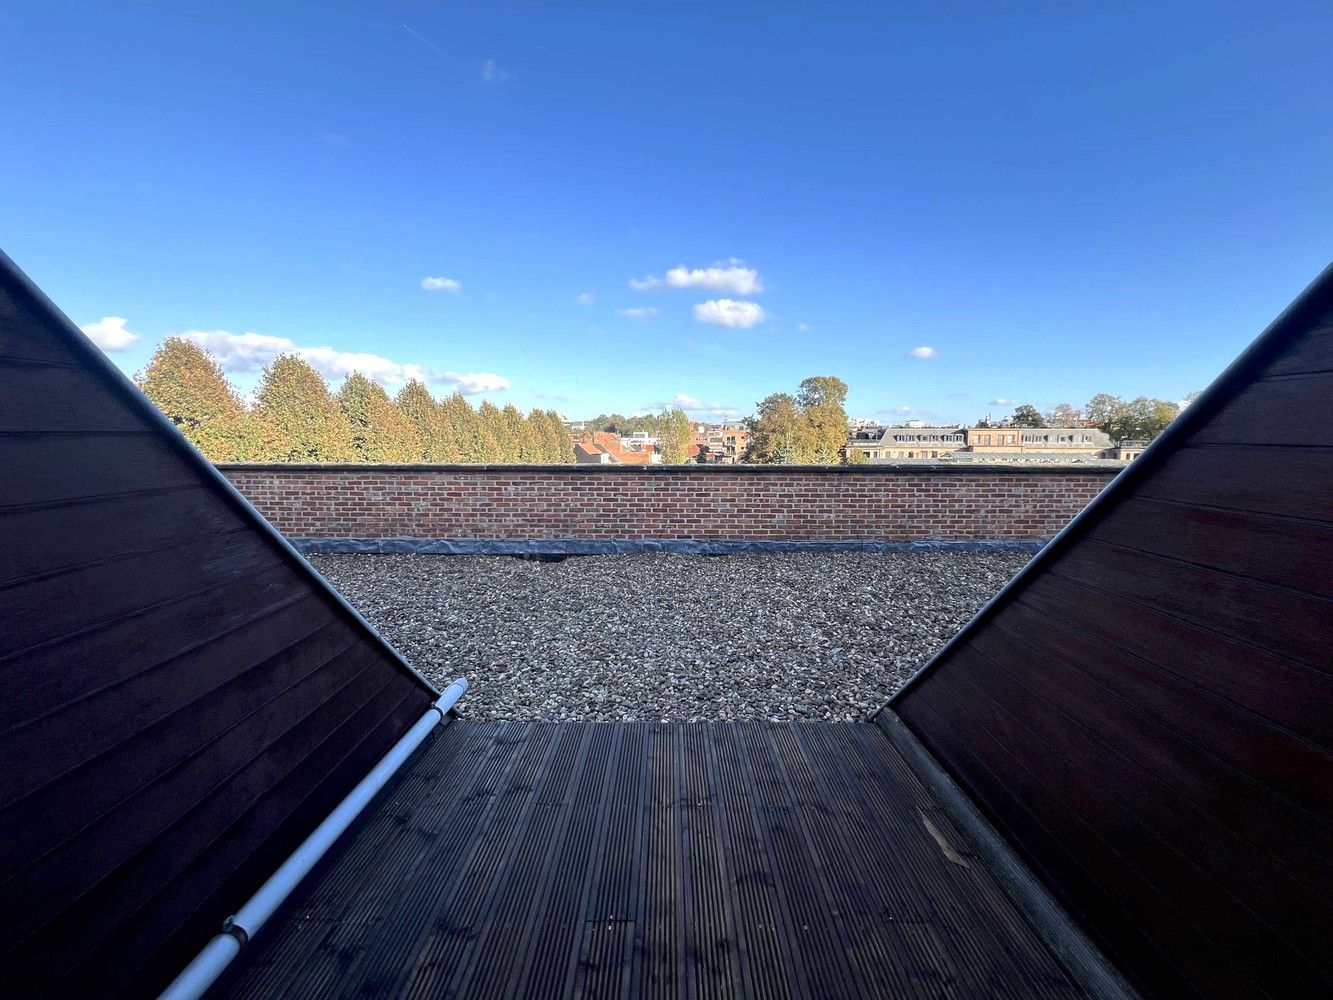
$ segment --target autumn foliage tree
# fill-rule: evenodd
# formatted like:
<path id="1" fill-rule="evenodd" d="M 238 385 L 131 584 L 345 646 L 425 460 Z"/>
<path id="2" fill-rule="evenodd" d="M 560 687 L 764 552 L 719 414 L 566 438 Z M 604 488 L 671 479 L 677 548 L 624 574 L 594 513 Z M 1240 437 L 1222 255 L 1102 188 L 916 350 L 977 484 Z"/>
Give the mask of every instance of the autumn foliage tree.
<path id="1" fill-rule="evenodd" d="M 177 337 L 169 337 L 156 350 L 145 369 L 134 377 L 140 389 L 205 456 L 216 461 L 234 461 L 243 458 L 241 438 L 246 428 L 246 411 L 238 395 L 228 382 L 220 366 L 198 345 Z"/>
<path id="2" fill-rule="evenodd" d="M 359 461 L 374 463 L 410 463 L 422 460 L 422 450 L 416 425 L 391 401 L 384 387 L 358 372 L 353 372 L 345 380 L 337 395 L 338 405 L 350 427 L 352 447 Z"/>
<path id="3" fill-rule="evenodd" d="M 484 401 L 479 411 L 458 391 L 439 401 L 421 380 L 408 381 L 393 400 L 383 386 L 362 373 L 352 372 L 334 394 L 318 371 L 297 355 L 280 355 L 263 371 L 253 407 L 247 407 L 215 359 L 193 342 L 168 337 L 135 380 L 142 390 L 210 461 L 242 462 L 495 463 L 514 462 L 573 463 L 573 438 L 562 417 L 554 411 L 534 409 L 526 416 L 512 404 L 501 408 Z"/>
<path id="4" fill-rule="evenodd" d="M 802 380 L 797 396 L 784 393 L 773 394 L 759 403 L 757 415 L 747 422 L 752 436 L 746 461 L 784 464 L 838 464 L 843 461 L 849 426 L 845 405 L 848 388 L 845 382 L 834 376 L 815 376 Z"/>
<path id="5" fill-rule="evenodd" d="M 509 460 L 505 457 L 512 453 L 513 445 L 509 437 L 509 428 L 501 409 L 488 400 L 483 400 L 477 410 L 480 432 L 484 437 L 484 444 L 479 445 L 486 456 L 478 460 L 492 462 Z"/>
<path id="6" fill-rule="evenodd" d="M 802 412 L 793 395 L 786 393 L 774 393 L 758 403 L 756 415 L 749 420 L 751 440 L 745 461 L 770 464 L 794 464 L 802 462 L 809 449 L 806 440 L 807 431 L 802 419 Z"/>
<path id="7" fill-rule="evenodd" d="M 279 460 L 294 462 L 344 462 L 355 460 L 351 429 L 345 416 L 320 375 L 308 362 L 293 354 L 281 354 L 264 370 L 256 394 L 256 412 L 279 433 L 282 444 Z"/>
<path id="8" fill-rule="evenodd" d="M 529 429 L 522 413 L 512 404 L 507 404 L 500 413 L 503 430 L 501 461 L 509 463 L 528 462 L 532 461 L 532 449 L 526 441 Z"/>
<path id="9" fill-rule="evenodd" d="M 461 460 L 455 432 L 443 404 L 436 400 L 422 381 L 414 379 L 406 383 L 396 398 L 396 406 L 412 423 L 418 443 L 418 459 L 429 463 L 453 463 Z"/>

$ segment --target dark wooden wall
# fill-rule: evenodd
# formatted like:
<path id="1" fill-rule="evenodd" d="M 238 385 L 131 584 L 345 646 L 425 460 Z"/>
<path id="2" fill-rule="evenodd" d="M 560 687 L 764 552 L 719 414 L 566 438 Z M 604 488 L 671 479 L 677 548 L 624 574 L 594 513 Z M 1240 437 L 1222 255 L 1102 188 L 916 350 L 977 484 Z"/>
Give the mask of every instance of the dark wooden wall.
<path id="1" fill-rule="evenodd" d="M 1132 468 L 917 677 L 891 705 L 1129 975 L 1156 995 L 1333 995 L 1333 420 L 1333 278 L 1327 272 L 1186 415 L 1152 453 Z"/>
<path id="2" fill-rule="evenodd" d="M 221 484 L 215 474 L 0 255 L 0 762 L 0 987 L 6 995 L 81 996 L 152 992 L 164 985 L 428 706 L 432 693 Z"/>

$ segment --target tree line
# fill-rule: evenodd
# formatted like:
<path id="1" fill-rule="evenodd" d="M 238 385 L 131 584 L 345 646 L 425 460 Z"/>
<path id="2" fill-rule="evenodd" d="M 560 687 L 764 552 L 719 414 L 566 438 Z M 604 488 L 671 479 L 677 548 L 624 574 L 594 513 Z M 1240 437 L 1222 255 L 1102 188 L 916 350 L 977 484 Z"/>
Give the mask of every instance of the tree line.
<path id="1" fill-rule="evenodd" d="M 1068 403 L 1060 403 L 1044 415 L 1031 404 L 1020 404 L 1003 423 L 1009 426 L 1035 428 L 1092 426 L 1102 430 L 1114 441 L 1133 440 L 1153 441 L 1179 414 L 1182 408 L 1175 402 L 1141 396 L 1129 401 L 1110 394 L 1098 393 L 1081 410 Z M 1192 393 L 1186 401 L 1192 400 L 1198 393 Z"/>
<path id="2" fill-rule="evenodd" d="M 556 411 L 534 409 L 525 415 L 511 404 L 500 408 L 486 400 L 476 409 L 459 393 L 437 401 L 422 381 L 410 380 L 392 399 L 383 386 L 358 371 L 349 374 L 336 394 L 310 364 L 295 354 L 278 355 L 263 371 L 251 406 L 246 404 L 214 358 L 193 342 L 168 337 L 134 380 L 147 396 L 207 458 L 215 462 L 520 463 L 574 463 L 573 438 Z"/>

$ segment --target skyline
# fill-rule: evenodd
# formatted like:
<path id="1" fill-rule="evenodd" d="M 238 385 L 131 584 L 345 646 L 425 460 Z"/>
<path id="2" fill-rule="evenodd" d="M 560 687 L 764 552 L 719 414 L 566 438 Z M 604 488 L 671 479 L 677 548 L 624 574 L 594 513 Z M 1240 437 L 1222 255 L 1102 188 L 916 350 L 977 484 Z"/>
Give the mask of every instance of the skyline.
<path id="1" fill-rule="evenodd" d="M 0 70 L 13 99 L 0 118 L 0 225 L 4 249 L 133 373 L 165 335 L 186 334 L 216 352 L 244 391 L 277 351 L 296 349 L 331 379 L 358 368 L 396 390 L 411 374 L 433 375 L 433 389 L 583 416 L 659 409 L 681 401 L 693 419 L 745 416 L 760 398 L 813 374 L 836 374 L 850 383 L 849 414 L 882 420 L 968 420 L 1021 403 L 1081 405 L 1096 392 L 1177 399 L 1204 387 L 1327 262 L 1333 191 L 1326 112 L 1333 84 L 1318 70 L 1333 11 L 1302 3 L 1271 10 L 1181 4 L 1168 10 L 853 11 L 822 20 L 742 7 L 658 11 L 436 10 L 410 3 L 393 12 L 291 5 L 265 13 L 78 10 L 59 4 L 13 4 L 2 16 L 22 44 Z"/>

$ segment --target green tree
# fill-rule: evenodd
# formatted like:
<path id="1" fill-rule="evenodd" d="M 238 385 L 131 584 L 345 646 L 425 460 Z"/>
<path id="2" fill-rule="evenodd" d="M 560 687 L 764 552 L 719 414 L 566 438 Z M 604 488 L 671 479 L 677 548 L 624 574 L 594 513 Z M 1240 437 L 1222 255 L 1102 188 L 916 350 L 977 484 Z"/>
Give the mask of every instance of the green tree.
<path id="1" fill-rule="evenodd" d="M 796 403 L 804 410 L 820 406 L 835 406 L 842 408 L 845 404 L 848 388 L 844 381 L 834 376 L 813 376 L 800 381 Z"/>
<path id="2" fill-rule="evenodd" d="M 1109 428 L 1113 421 L 1122 416 L 1125 404 L 1119 397 L 1104 393 L 1100 393 L 1092 397 L 1086 405 L 1084 410 L 1086 418 L 1095 426 L 1111 434 Z"/>
<path id="3" fill-rule="evenodd" d="M 687 461 L 691 450 L 692 432 L 689 418 L 681 407 L 675 407 L 663 413 L 659 421 L 657 435 L 663 462 L 669 464 L 681 464 Z"/>
<path id="4" fill-rule="evenodd" d="M 243 454 L 240 440 L 244 429 L 246 411 L 237 394 L 214 359 L 196 344 L 176 337 L 169 337 L 157 348 L 145 369 L 135 376 L 136 383 L 145 394 L 205 457 L 212 461 L 232 461 L 250 458 Z"/>
<path id="5" fill-rule="evenodd" d="M 487 457 L 481 460 L 490 463 L 499 463 L 508 461 L 507 456 L 512 453 L 513 445 L 509 439 L 509 427 L 502 410 L 488 400 L 483 400 L 476 412 L 478 416 L 484 442 L 484 447 Z"/>
<path id="6" fill-rule="evenodd" d="M 315 369 L 296 354 L 280 354 L 263 372 L 256 394 L 256 411 L 281 436 L 280 460 L 294 462 L 347 462 L 355 458 L 350 427 L 323 379 Z"/>
<path id="7" fill-rule="evenodd" d="M 630 423 L 629 419 L 620 414 L 601 414 L 585 422 L 588 432 L 600 431 L 624 434 L 629 432 L 628 424 Z"/>
<path id="8" fill-rule="evenodd" d="M 1149 440 L 1154 439 L 1164 431 L 1170 423 L 1178 417 L 1182 410 L 1180 405 L 1172 401 L 1154 400 L 1152 416 L 1150 427 L 1152 431 Z"/>
<path id="9" fill-rule="evenodd" d="M 420 461 L 423 455 L 415 423 L 392 402 L 383 387 L 359 372 L 353 372 L 345 380 L 337 395 L 339 406 L 351 429 L 353 450 L 360 461 L 375 463 L 403 463 Z"/>
<path id="10" fill-rule="evenodd" d="M 560 417 L 555 411 L 533 409 L 527 418 L 528 434 L 532 443 L 524 461 L 554 464 L 568 463 L 573 461 L 572 438 Z"/>
<path id="11" fill-rule="evenodd" d="M 805 452 L 803 414 L 794 397 L 786 393 L 774 393 L 759 402 L 755 416 L 746 419 L 751 435 L 750 444 L 744 461 L 769 464 L 791 464 L 799 461 L 798 454 Z"/>
<path id="12" fill-rule="evenodd" d="M 447 423 L 456 437 L 459 456 L 457 460 L 464 463 L 475 464 L 496 462 L 499 449 L 492 433 L 479 412 L 473 408 L 461 394 L 455 393 L 445 401 L 447 412 Z"/>
<path id="13" fill-rule="evenodd" d="M 283 460 L 285 443 L 283 436 L 259 413 L 251 409 L 243 415 L 237 442 L 237 460 L 247 462 L 277 462 Z"/>
<path id="14" fill-rule="evenodd" d="M 531 460 L 532 443 L 529 439 L 527 423 L 522 413 L 512 404 L 508 404 L 501 410 L 500 417 L 504 432 L 500 460 L 507 463 L 517 463 Z"/>
<path id="15" fill-rule="evenodd" d="M 573 435 L 559 414 L 553 410 L 547 410 L 546 414 L 552 448 L 550 460 L 562 464 L 571 464 L 575 462 Z"/>
<path id="16" fill-rule="evenodd" d="M 432 463 L 453 463 L 462 460 L 459 442 L 443 403 L 437 402 L 423 382 L 413 379 L 406 383 L 399 392 L 396 401 L 397 409 L 411 421 L 416 431 L 420 459 Z"/>
<path id="17" fill-rule="evenodd" d="M 802 416 L 805 431 L 801 438 L 804 448 L 798 451 L 797 461 L 803 464 L 833 465 L 841 463 L 849 434 L 849 425 L 846 413 L 841 405 L 823 404 L 805 409 Z"/>
<path id="18" fill-rule="evenodd" d="M 1047 425 L 1041 414 L 1033 405 L 1025 403 L 1016 407 L 1009 421 L 1012 426 L 1031 428 L 1043 428 Z"/>
<path id="19" fill-rule="evenodd" d="M 841 462 L 849 434 L 849 423 L 844 405 L 848 391 L 847 383 L 834 376 L 815 376 L 802 380 L 796 400 L 801 409 L 806 431 L 802 438 L 805 450 L 798 449 L 797 461 L 803 464 L 837 464 Z"/>
<path id="20" fill-rule="evenodd" d="M 1152 440 L 1160 434 L 1180 411 L 1176 403 L 1139 396 L 1123 406 L 1109 424 L 1106 432 L 1116 440 Z"/>

